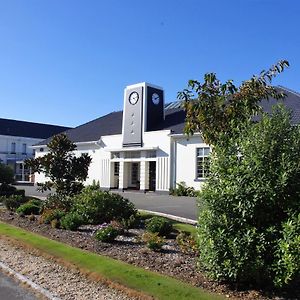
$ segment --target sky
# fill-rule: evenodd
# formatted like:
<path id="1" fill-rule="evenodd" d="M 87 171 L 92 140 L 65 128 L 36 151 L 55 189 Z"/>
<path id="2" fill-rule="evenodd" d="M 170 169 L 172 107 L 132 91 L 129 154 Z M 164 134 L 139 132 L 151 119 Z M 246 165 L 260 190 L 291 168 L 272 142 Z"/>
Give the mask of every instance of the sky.
<path id="1" fill-rule="evenodd" d="M 188 80 L 194 79 L 202 80 L 205 73 L 214 71 L 220 80 L 232 79 L 238 84 L 274 64 L 281 59 L 287 59 L 291 66 L 274 80 L 273 85 L 282 85 L 300 93 L 300 1 L 294 0 L 161 0 L 0 0 L 0 118 L 6 118 L 74 127 L 114 111 L 122 110 L 124 89 L 127 85 L 143 82 L 147 82 L 163 87 L 165 94 L 165 102 L 176 101 L 177 93 L 187 87 Z"/>

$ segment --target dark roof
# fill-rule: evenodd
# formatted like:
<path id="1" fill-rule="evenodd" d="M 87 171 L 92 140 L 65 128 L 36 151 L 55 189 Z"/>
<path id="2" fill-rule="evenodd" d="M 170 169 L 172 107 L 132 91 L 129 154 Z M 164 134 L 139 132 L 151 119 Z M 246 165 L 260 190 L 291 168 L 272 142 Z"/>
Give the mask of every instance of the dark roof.
<path id="1" fill-rule="evenodd" d="M 0 118 L 0 135 L 16 136 L 23 137 L 36 138 L 43 139 L 47 138 L 56 134 L 70 129 L 70 127 L 66 127 L 54 125 L 35 123 L 31 122 L 6 119 Z"/>
<path id="2" fill-rule="evenodd" d="M 67 136 L 74 142 L 86 142 L 99 140 L 101 136 L 120 134 L 122 133 L 122 118 L 123 112 L 121 111 L 111 113 L 70 130 L 66 131 Z M 165 107 L 165 120 L 157 125 L 153 130 L 171 130 L 173 134 L 179 134 L 183 132 L 185 121 L 185 113 L 181 107 L 183 102 L 177 101 L 167 104 Z M 292 112 L 292 124 L 300 124 L 300 94 L 283 87 L 278 87 L 278 89 L 287 95 L 286 99 L 279 101 L 284 103 Z M 269 99 L 269 101 L 263 100 L 261 104 L 265 112 L 271 113 L 272 109 L 272 106 L 278 102 L 274 99 Z M 50 138 L 37 144 L 38 145 L 45 145 L 52 139 Z"/>

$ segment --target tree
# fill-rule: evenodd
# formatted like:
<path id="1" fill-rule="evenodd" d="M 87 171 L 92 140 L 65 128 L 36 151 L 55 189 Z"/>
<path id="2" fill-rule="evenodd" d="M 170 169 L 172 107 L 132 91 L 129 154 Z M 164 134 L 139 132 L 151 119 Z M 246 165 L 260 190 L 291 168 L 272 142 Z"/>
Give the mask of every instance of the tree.
<path id="1" fill-rule="evenodd" d="M 14 183 L 14 173 L 11 167 L 7 166 L 0 162 L 0 184 L 10 184 Z"/>
<path id="2" fill-rule="evenodd" d="M 271 282 L 277 286 L 283 286 L 299 279 L 300 269 L 300 221 L 300 211 L 299 207 L 300 187 L 299 177 L 300 173 L 299 155 L 300 151 L 300 128 L 291 125 L 289 115 L 282 107 L 276 108 L 271 116 L 264 114 L 260 106 L 260 102 L 271 97 L 279 99 L 285 97 L 270 85 L 273 78 L 284 70 L 289 64 L 283 60 L 268 70 L 261 72 L 259 76 L 255 76 L 236 87 L 230 79 L 223 85 L 212 72 L 205 75 L 203 84 L 195 80 L 189 81 L 188 88 L 178 94 L 179 99 L 185 100 L 184 107 L 187 113 L 185 131 L 188 135 L 198 131 L 212 148 L 210 160 L 210 174 L 200 193 L 199 200 L 203 208 L 199 217 L 199 264 L 214 279 L 244 282 L 264 283 Z M 258 121 L 254 123 L 254 116 L 258 116 Z"/>
<path id="3" fill-rule="evenodd" d="M 49 152 L 43 156 L 26 160 L 25 162 L 27 166 L 31 168 L 33 172 L 44 173 L 46 177 L 50 179 L 50 180 L 41 185 L 42 191 L 52 188 L 52 187 L 56 189 L 56 193 L 64 195 L 72 195 L 77 193 L 83 188 L 82 182 L 86 180 L 91 159 L 89 155 L 85 153 L 78 157 L 76 157 L 73 151 L 76 149 L 76 145 L 68 139 L 68 137 L 64 134 L 60 134 L 54 136 L 50 142 L 47 145 Z"/>
<path id="4" fill-rule="evenodd" d="M 202 84 L 196 80 L 190 80 L 188 83 L 188 88 L 178 93 L 178 99 L 184 100 L 184 108 L 187 112 L 185 130 L 186 134 L 192 134 L 195 132 L 201 132 L 205 142 L 210 145 L 214 146 L 217 144 L 224 144 L 228 138 L 238 135 L 245 122 L 247 123 L 251 118 L 261 112 L 260 102 L 264 99 L 268 99 L 271 97 L 278 99 L 283 98 L 283 94 L 278 92 L 274 87 L 268 85 L 275 76 L 283 71 L 289 64 L 287 60 L 282 60 L 268 70 L 261 72 L 259 76 L 254 76 L 249 80 L 244 81 L 240 87 L 235 86 L 232 80 L 229 80 L 223 84 L 218 80 L 215 73 L 208 73 L 204 75 L 204 83 Z"/>

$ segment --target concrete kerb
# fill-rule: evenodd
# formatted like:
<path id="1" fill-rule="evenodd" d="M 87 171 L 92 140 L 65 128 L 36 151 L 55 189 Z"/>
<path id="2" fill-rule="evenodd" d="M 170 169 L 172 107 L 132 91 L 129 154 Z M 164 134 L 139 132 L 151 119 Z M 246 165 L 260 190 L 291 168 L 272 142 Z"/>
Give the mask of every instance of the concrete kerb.
<path id="1" fill-rule="evenodd" d="M 163 217 L 174 220 L 179 222 L 193 225 L 197 225 L 197 221 L 195 220 L 185 218 L 172 215 L 164 213 L 152 211 L 139 209 L 139 211 L 155 215 Z"/>
<path id="2" fill-rule="evenodd" d="M 11 276 L 15 278 L 20 282 L 28 286 L 32 289 L 36 291 L 48 299 L 53 300 L 61 300 L 61 298 L 56 297 L 52 295 L 49 291 L 38 285 L 32 281 L 28 278 L 21 274 L 13 270 L 9 267 L 4 264 L 0 261 L 0 269 L 1 269 L 6 273 Z"/>

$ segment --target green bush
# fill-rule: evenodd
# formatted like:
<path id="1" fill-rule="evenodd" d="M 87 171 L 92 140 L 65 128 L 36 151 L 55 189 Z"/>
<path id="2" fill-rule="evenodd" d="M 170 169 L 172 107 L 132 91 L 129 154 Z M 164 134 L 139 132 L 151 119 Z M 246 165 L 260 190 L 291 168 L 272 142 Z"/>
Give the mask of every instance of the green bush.
<path id="1" fill-rule="evenodd" d="M 158 233 L 146 232 L 142 235 L 142 239 L 144 243 L 145 242 L 147 247 L 152 250 L 155 251 L 160 251 L 165 242 L 163 238 L 158 235 Z"/>
<path id="2" fill-rule="evenodd" d="M 236 139 L 227 141 L 222 147 L 215 146 L 211 161 L 210 170 L 211 174 L 203 188 L 200 196 L 203 209 L 200 213 L 198 236 L 200 254 L 199 261 L 201 267 L 214 279 L 262 284 L 271 283 L 281 287 L 299 278 L 299 259 L 300 255 L 299 238 L 299 227 L 295 217 L 300 213 L 299 197 L 300 193 L 300 166 L 299 162 L 300 144 L 300 127 L 291 126 L 289 115 L 281 106 L 273 110 L 272 118 L 264 115 L 260 122 L 249 125 Z"/>
<path id="3" fill-rule="evenodd" d="M 46 200 L 44 201 L 42 210 L 56 210 L 56 209 L 67 212 L 71 210 L 72 206 L 74 201 L 72 197 L 64 195 L 65 194 L 52 194 L 48 195 Z"/>
<path id="4" fill-rule="evenodd" d="M 14 172 L 12 168 L 0 162 L 0 184 L 2 183 L 6 184 L 10 184 L 14 183 Z"/>
<path id="5" fill-rule="evenodd" d="M 1 197 L 2 200 L 1 201 L 5 206 L 8 210 L 13 211 L 14 211 L 20 206 L 26 202 L 26 199 L 23 197 L 19 195 L 11 195 L 13 196 L 5 197 Z"/>
<path id="6" fill-rule="evenodd" d="M 181 183 L 176 183 L 177 187 L 173 189 L 170 190 L 170 194 L 174 196 L 182 196 L 197 197 L 199 195 L 199 191 L 197 191 L 192 187 L 188 187 L 185 182 L 179 182 Z"/>
<path id="7" fill-rule="evenodd" d="M 117 220 L 121 221 L 123 219 L 127 220 L 132 216 L 136 215 L 137 211 L 134 205 L 128 200 L 117 194 L 114 194 L 107 191 L 102 191 L 89 188 L 85 188 L 81 194 L 77 195 L 74 199 L 74 205 L 73 210 L 75 211 L 83 217 L 85 223 L 90 224 L 99 224 L 112 221 L 110 220 Z"/>
<path id="8" fill-rule="evenodd" d="M 2 196 L 9 197 L 13 195 L 18 195 L 24 197 L 25 197 L 25 190 L 19 190 L 13 186 L 10 185 L 5 183 L 1 183 L 3 184 L 0 184 L 0 197 Z"/>
<path id="9" fill-rule="evenodd" d="M 172 223 L 168 220 L 162 217 L 156 217 L 156 216 L 146 220 L 146 230 L 152 233 L 158 233 L 158 235 L 162 236 L 166 236 L 170 234 L 173 228 Z"/>
<path id="10" fill-rule="evenodd" d="M 83 220 L 82 218 L 78 213 L 74 212 L 69 212 L 71 213 L 67 213 L 61 220 L 60 223 L 62 228 L 69 230 L 75 231 L 76 230 L 82 225 L 83 225 Z"/>
<path id="11" fill-rule="evenodd" d="M 18 214 L 25 215 L 32 215 L 30 214 L 38 215 L 40 212 L 41 204 L 42 203 L 35 200 L 31 200 L 19 206 L 16 211 Z"/>
<path id="12" fill-rule="evenodd" d="M 183 253 L 194 254 L 198 254 L 198 246 L 195 238 L 189 233 L 183 232 L 181 232 L 177 235 L 176 240 L 176 241 L 179 247 Z"/>
<path id="13" fill-rule="evenodd" d="M 66 214 L 66 212 L 59 209 L 49 209 L 47 210 L 43 210 L 43 212 L 41 216 L 40 222 L 42 223 L 49 224 L 53 221 L 56 220 L 58 223 Z"/>
<path id="14" fill-rule="evenodd" d="M 114 241 L 117 236 L 118 236 L 120 232 L 118 228 L 116 228 L 112 225 L 108 225 L 107 227 L 106 225 L 102 228 L 96 231 L 95 237 L 98 241 L 111 243 L 112 242 Z"/>

